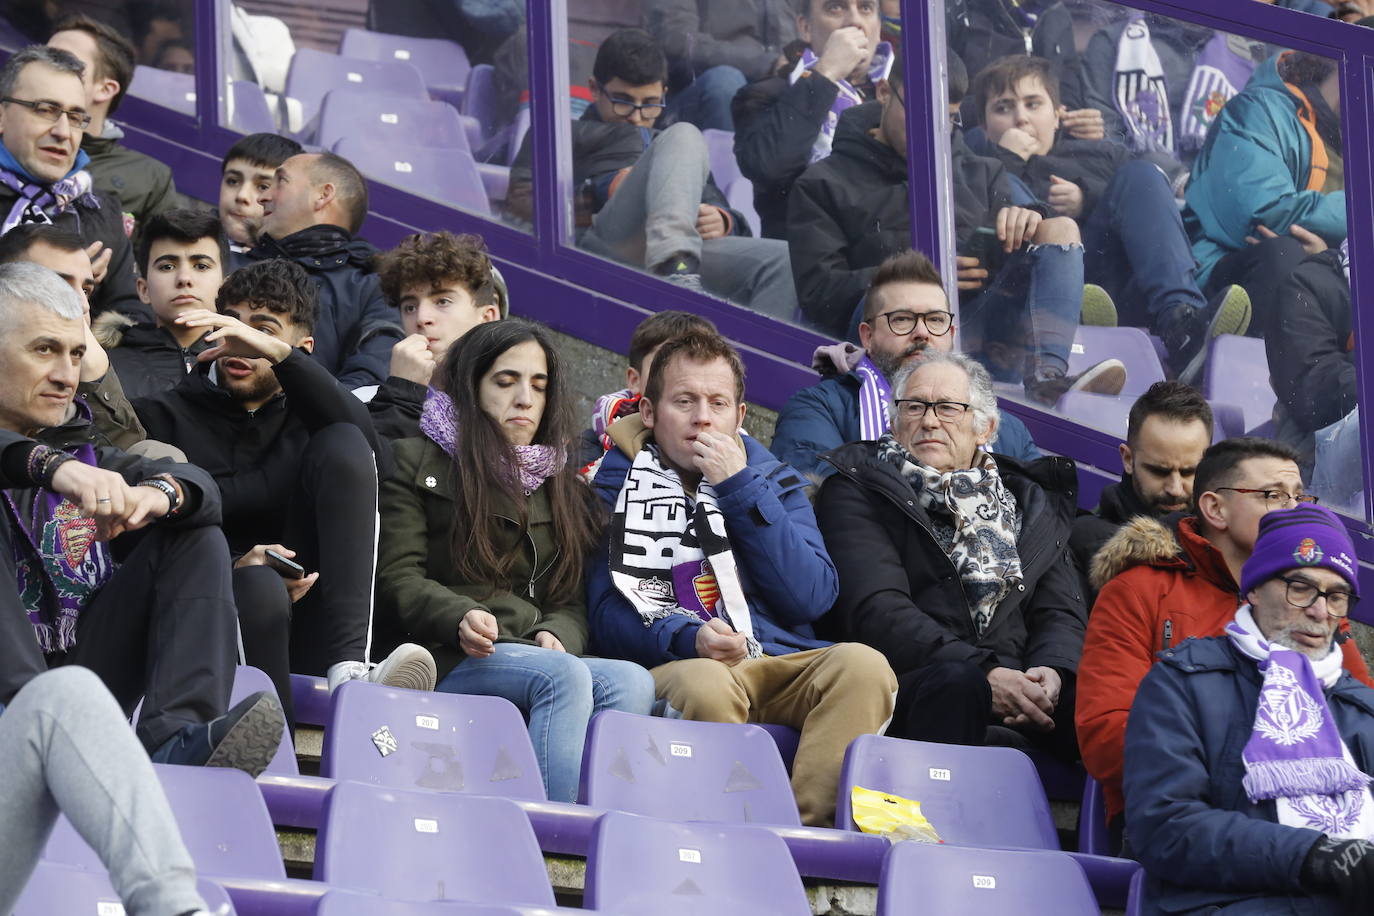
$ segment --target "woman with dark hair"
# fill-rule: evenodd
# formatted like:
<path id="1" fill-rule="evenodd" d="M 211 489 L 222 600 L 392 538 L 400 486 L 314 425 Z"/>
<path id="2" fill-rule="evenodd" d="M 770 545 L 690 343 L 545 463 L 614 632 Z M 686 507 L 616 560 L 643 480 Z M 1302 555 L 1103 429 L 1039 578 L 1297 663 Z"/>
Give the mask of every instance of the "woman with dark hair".
<path id="1" fill-rule="evenodd" d="M 588 639 L 582 567 L 605 522 L 595 501 L 567 460 L 566 449 L 573 436 L 570 396 L 557 354 L 542 327 L 512 318 L 476 326 L 450 348 L 439 375 L 446 381 L 427 396 L 420 424 L 422 436 L 395 443 L 397 473 L 382 485 L 378 609 L 383 622 L 401 630 L 393 635 L 430 646 L 437 662 L 440 691 L 501 696 L 513 702 L 526 716 L 550 800 L 575 802 L 586 726 L 591 714 L 608 707 L 647 715 L 654 700 L 653 680 L 645 669 L 630 662 L 579 657 Z"/>

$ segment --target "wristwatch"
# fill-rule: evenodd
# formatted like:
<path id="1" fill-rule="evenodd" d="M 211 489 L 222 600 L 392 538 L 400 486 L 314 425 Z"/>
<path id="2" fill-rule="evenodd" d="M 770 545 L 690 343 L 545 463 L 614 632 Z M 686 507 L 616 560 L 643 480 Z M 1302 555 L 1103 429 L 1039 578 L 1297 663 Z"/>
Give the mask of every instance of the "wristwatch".
<path id="1" fill-rule="evenodd" d="M 166 479 L 161 477 L 151 477 L 141 481 L 136 485 L 157 488 L 167 496 L 170 508 L 163 518 L 174 518 L 181 508 L 183 500 L 177 487 Z"/>

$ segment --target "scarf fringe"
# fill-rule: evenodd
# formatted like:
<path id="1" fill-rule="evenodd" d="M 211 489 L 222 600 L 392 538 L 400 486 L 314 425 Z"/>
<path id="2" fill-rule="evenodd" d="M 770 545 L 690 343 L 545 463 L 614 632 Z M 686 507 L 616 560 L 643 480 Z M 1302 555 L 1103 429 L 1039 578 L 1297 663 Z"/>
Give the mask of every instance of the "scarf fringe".
<path id="1" fill-rule="evenodd" d="M 1364 788 L 1370 783 L 1371 778 L 1342 758 L 1325 757 L 1245 762 L 1247 770 L 1243 780 L 1243 785 L 1250 800 L 1254 802 L 1282 797 L 1292 797 L 1304 795 L 1331 795 Z"/>

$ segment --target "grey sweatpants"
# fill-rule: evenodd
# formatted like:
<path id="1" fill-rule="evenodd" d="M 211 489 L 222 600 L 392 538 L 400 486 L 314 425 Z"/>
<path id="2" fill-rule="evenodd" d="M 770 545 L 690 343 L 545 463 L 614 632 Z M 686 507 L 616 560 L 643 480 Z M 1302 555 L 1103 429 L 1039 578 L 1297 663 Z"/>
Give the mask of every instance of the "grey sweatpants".
<path id="1" fill-rule="evenodd" d="M 105 863 L 112 883 L 130 916 L 167 916 L 206 908 L 197 890 L 194 868 L 147 754 L 109 691 L 91 671 L 75 666 L 63 666 L 35 676 L 16 695 L 0 716 L 0 823 L 5 837 L 0 843 L 0 914 L 9 914 L 42 853 L 59 812 L 64 814 Z"/>

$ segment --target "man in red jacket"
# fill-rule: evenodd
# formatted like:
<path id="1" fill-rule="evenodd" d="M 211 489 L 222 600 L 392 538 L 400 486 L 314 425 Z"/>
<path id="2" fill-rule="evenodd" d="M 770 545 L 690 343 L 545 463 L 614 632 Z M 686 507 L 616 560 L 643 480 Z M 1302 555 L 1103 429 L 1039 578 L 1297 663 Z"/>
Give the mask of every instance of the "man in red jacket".
<path id="1" fill-rule="evenodd" d="M 1090 615 L 1078 676 L 1076 724 L 1082 758 L 1090 774 L 1102 784 L 1115 842 L 1121 839 L 1124 805 L 1121 784 L 1126 723 L 1137 688 L 1159 653 L 1190 637 L 1219 636 L 1239 605 L 1239 570 L 1253 550 L 1261 517 L 1268 512 L 1316 499 L 1305 495 L 1295 455 L 1286 445 L 1255 437 L 1240 437 L 1217 443 L 1205 452 L 1194 479 L 1194 514 L 1175 520 L 1135 517 L 1095 555 L 1089 575 L 1100 593 Z M 1364 683 L 1374 685 L 1344 620 L 1340 636 L 1345 668 Z"/>

